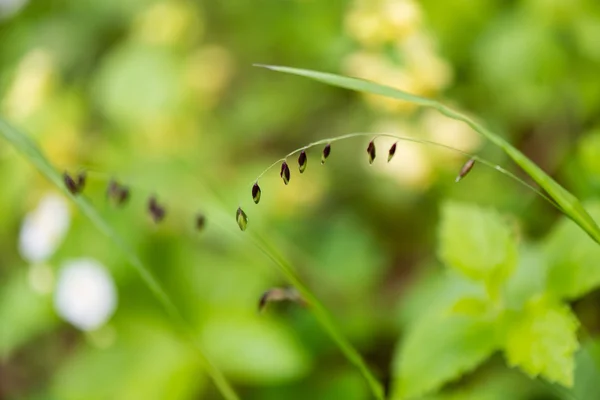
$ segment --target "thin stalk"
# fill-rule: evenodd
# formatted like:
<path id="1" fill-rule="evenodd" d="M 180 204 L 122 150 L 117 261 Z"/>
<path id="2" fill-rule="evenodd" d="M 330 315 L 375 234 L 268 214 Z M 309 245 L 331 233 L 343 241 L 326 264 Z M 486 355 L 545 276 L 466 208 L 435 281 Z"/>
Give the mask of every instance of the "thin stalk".
<path id="1" fill-rule="evenodd" d="M 137 271 L 141 279 L 164 309 L 168 316 L 182 334 L 184 339 L 191 344 L 202 367 L 212 380 L 220 393 L 227 400 L 239 400 L 238 396 L 223 374 L 211 361 L 195 338 L 193 331 L 181 314 L 167 293 L 146 266 L 120 235 L 103 219 L 95 208 L 82 196 L 75 196 L 69 193 L 66 189 L 60 175 L 35 143 L 27 136 L 18 131 L 0 118 L 0 134 L 8 142 L 39 170 L 46 178 L 56 186 L 67 196 L 73 200 L 88 219 L 119 248 L 132 267 Z"/>
<path id="2" fill-rule="evenodd" d="M 331 315 L 317 297 L 302 281 L 296 273 L 291 263 L 262 235 L 256 230 L 252 230 L 253 234 L 249 235 L 252 244 L 278 267 L 281 273 L 292 286 L 296 288 L 303 298 L 308 304 L 311 311 L 322 328 L 339 348 L 342 353 L 359 371 L 365 379 L 374 397 L 378 400 L 384 400 L 385 398 L 383 386 L 372 373 L 360 354 L 343 334 L 334 321 Z M 223 203 L 223 198 L 214 190 L 206 185 L 203 180 L 197 178 L 197 171 L 190 171 L 204 190 L 213 198 L 216 203 Z M 186 169 L 189 169 L 187 165 L 183 164 Z"/>
<path id="3" fill-rule="evenodd" d="M 366 380 L 373 395 L 379 400 L 384 400 L 385 396 L 383 386 L 373 374 L 360 354 L 346 338 L 338 327 L 334 322 L 332 316 L 307 286 L 303 284 L 288 261 L 263 237 L 259 233 L 255 232 L 253 240 L 257 247 L 278 266 L 281 272 L 287 279 L 298 291 L 309 306 L 319 323 L 337 345 L 346 357 L 361 373 Z"/>

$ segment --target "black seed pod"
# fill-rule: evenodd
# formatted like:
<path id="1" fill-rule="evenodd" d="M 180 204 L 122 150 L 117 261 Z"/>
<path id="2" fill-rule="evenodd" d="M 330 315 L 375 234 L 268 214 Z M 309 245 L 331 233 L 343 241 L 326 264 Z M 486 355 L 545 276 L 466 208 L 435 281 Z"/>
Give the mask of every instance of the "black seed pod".
<path id="1" fill-rule="evenodd" d="M 69 192 L 73 195 L 77 195 L 79 192 L 79 187 L 77 183 L 67 172 L 64 172 L 63 175 L 64 182 Z"/>
<path id="2" fill-rule="evenodd" d="M 121 185 L 117 182 L 115 180 L 111 180 L 108 185 L 106 194 L 108 199 L 113 201 L 117 205 L 123 205 L 128 201 L 130 194 L 129 187 Z"/>
<path id="3" fill-rule="evenodd" d="M 121 186 L 119 190 L 118 196 L 116 197 L 116 201 L 119 206 L 124 204 L 128 201 L 130 194 L 130 192 L 129 187 L 125 186 Z"/>
<path id="4" fill-rule="evenodd" d="M 281 168 L 280 175 L 286 185 L 289 183 L 290 177 L 290 170 L 288 164 L 287 166 L 287 162 L 284 161 L 282 164 Z"/>
<path id="5" fill-rule="evenodd" d="M 322 155 L 321 163 L 324 164 L 326 159 L 329 157 L 331 150 L 331 145 L 328 143 L 323 150 Z"/>
<path id="6" fill-rule="evenodd" d="M 78 188 L 78 192 L 81 193 L 83 190 L 85 186 L 86 182 L 86 177 L 87 175 L 85 171 L 81 171 L 77 176 L 77 178 L 76 183 Z"/>
<path id="7" fill-rule="evenodd" d="M 372 139 L 369 143 L 367 150 L 367 151 L 369 158 L 369 164 L 372 164 L 374 160 L 376 157 L 376 150 L 375 145 L 373 140 Z"/>
<path id="8" fill-rule="evenodd" d="M 258 311 L 261 312 L 265 309 L 266 305 L 270 302 L 290 301 L 295 302 L 303 306 L 307 304 L 296 289 L 292 287 L 288 287 L 282 288 L 276 287 L 268 290 L 261 295 L 258 306 Z"/>
<path id="9" fill-rule="evenodd" d="M 389 163 L 394 156 L 396 151 L 397 146 L 397 142 L 390 147 L 387 160 Z"/>
<path id="10" fill-rule="evenodd" d="M 298 158 L 299 170 L 300 173 L 303 173 L 305 170 L 307 166 L 307 156 L 305 150 L 302 150 Z"/>
<path id="11" fill-rule="evenodd" d="M 166 212 L 163 206 L 159 205 L 155 197 L 151 196 L 148 202 L 148 210 L 152 218 L 155 223 L 158 223 L 164 219 Z"/>
<path id="12" fill-rule="evenodd" d="M 115 180 L 111 180 L 108 185 L 106 192 L 106 194 L 107 198 L 112 199 L 116 199 L 119 193 L 120 189 L 119 185 Z"/>
<path id="13" fill-rule="evenodd" d="M 236 214 L 236 220 L 240 229 L 243 231 L 245 231 L 247 227 L 248 219 L 246 215 L 243 210 L 239 207 L 238 208 Z"/>
<path id="14" fill-rule="evenodd" d="M 204 214 L 198 214 L 196 217 L 195 224 L 196 230 L 201 231 L 205 228 L 206 222 L 206 218 Z"/>
<path id="15" fill-rule="evenodd" d="M 259 203 L 261 196 L 261 190 L 257 182 L 253 185 L 252 189 L 252 193 L 253 201 L 257 204 Z"/>
<path id="16" fill-rule="evenodd" d="M 473 167 L 475 163 L 475 159 L 472 158 L 465 163 L 461 169 L 458 176 L 456 177 L 455 182 L 458 182 L 463 178 L 470 172 Z"/>

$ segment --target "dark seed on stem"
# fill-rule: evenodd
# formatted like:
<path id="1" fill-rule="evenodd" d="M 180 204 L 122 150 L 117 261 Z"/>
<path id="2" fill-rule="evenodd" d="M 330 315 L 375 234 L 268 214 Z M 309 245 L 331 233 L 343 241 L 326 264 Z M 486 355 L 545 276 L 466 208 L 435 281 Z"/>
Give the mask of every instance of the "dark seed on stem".
<path id="1" fill-rule="evenodd" d="M 84 188 L 86 183 L 86 179 L 87 175 L 85 171 L 81 171 L 77 176 L 77 178 L 76 183 L 78 188 L 78 192 L 80 193 L 82 192 Z"/>
<path id="2" fill-rule="evenodd" d="M 268 290 L 261 295 L 258 306 L 258 311 L 261 312 L 265 309 L 266 305 L 270 302 L 282 301 L 286 300 L 290 301 L 295 302 L 301 305 L 306 305 L 306 303 L 295 288 L 291 287 L 282 288 L 276 287 Z"/>
<path id="3" fill-rule="evenodd" d="M 300 173 L 303 173 L 305 170 L 307 166 L 307 156 L 305 151 L 303 150 L 302 150 L 298 158 L 299 170 Z"/>
<path id="4" fill-rule="evenodd" d="M 367 150 L 367 151 L 369 158 L 369 164 L 372 164 L 374 160 L 376 157 L 376 150 L 373 139 L 369 143 Z"/>
<path id="5" fill-rule="evenodd" d="M 198 231 L 202 231 L 205 227 L 206 223 L 206 218 L 204 214 L 197 214 L 195 222 L 196 228 Z"/>
<path id="6" fill-rule="evenodd" d="M 130 192 L 129 187 L 125 186 L 121 186 L 118 195 L 116 199 L 119 206 L 124 204 L 128 201 L 130 194 Z"/>
<path id="7" fill-rule="evenodd" d="M 247 227 L 248 219 L 246 215 L 243 210 L 242 210 L 239 206 L 236 212 L 236 220 L 240 229 L 243 231 L 245 231 Z"/>
<path id="8" fill-rule="evenodd" d="M 164 219 L 166 212 L 163 206 L 159 205 L 155 197 L 151 196 L 148 203 L 148 210 L 154 222 L 157 223 L 161 222 Z"/>
<path id="9" fill-rule="evenodd" d="M 390 147 L 387 160 L 389 163 L 394 156 L 396 151 L 397 145 L 397 143 L 395 143 Z"/>
<path id="10" fill-rule="evenodd" d="M 78 185 L 72 177 L 66 172 L 64 172 L 63 175 L 64 182 L 69 192 L 73 195 L 77 195 L 79 192 L 79 187 Z"/>
<path id="11" fill-rule="evenodd" d="M 117 182 L 115 180 L 111 180 L 108 185 L 106 194 L 108 199 L 113 201 L 116 205 L 120 206 L 124 204 L 128 201 L 130 194 L 129 187 L 121 185 Z"/>
<path id="12" fill-rule="evenodd" d="M 281 168 L 280 175 L 286 185 L 289 183 L 290 177 L 290 170 L 288 165 L 287 162 L 284 161 L 282 164 Z"/>
<path id="13" fill-rule="evenodd" d="M 331 145 L 329 144 L 327 144 L 323 150 L 322 155 L 321 163 L 324 164 L 326 159 L 329 157 L 331 150 Z"/>
<path id="14" fill-rule="evenodd" d="M 473 167 L 475 163 L 475 159 L 472 158 L 465 163 L 461 169 L 458 176 L 456 177 L 455 182 L 458 182 L 463 178 L 470 172 Z"/>
<path id="15" fill-rule="evenodd" d="M 252 188 L 252 197 L 255 204 L 258 204 L 260 200 L 261 196 L 261 190 L 258 184 L 259 183 L 255 183 Z"/>

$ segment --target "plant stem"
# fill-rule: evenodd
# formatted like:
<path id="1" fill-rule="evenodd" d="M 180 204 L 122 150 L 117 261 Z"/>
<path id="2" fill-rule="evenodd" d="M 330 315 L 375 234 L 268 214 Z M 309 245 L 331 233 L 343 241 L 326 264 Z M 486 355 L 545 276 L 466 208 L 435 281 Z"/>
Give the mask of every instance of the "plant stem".
<path id="1" fill-rule="evenodd" d="M 325 307 L 305 284 L 301 280 L 297 275 L 292 266 L 276 249 L 267 239 L 255 230 L 250 230 L 254 233 L 249 236 L 253 245 L 278 266 L 280 271 L 290 284 L 298 290 L 304 300 L 309 304 L 309 308 L 323 329 L 330 337 L 344 355 L 351 363 L 357 367 L 365 379 L 374 397 L 378 400 L 385 400 L 383 386 L 374 376 L 359 353 L 346 338 L 334 322 L 332 317 Z M 202 186 L 205 192 L 212 197 L 215 203 L 223 203 L 223 198 L 214 190 L 206 185 L 203 180 L 197 178 L 197 182 Z M 197 177 L 197 172 L 193 171 L 183 162 L 183 166 Z M 226 213 L 222 215 L 229 220 L 234 220 Z"/>

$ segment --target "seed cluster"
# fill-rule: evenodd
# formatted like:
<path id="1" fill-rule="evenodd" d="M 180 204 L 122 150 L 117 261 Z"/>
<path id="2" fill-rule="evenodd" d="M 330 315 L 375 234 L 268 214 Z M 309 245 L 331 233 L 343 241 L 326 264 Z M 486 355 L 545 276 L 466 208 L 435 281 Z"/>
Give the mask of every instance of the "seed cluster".
<path id="1" fill-rule="evenodd" d="M 298 167 L 300 174 L 306 170 L 308 160 L 306 151 L 311 145 L 301 149 L 298 158 Z M 285 185 L 288 185 L 291 177 L 291 172 L 287 160 L 284 159 L 281 165 L 280 175 Z M 475 163 L 475 159 L 473 157 L 465 163 L 455 181 L 458 182 L 470 172 Z M 246 230 L 248 220 L 246 215 L 242 209 L 239 207 L 236 213 L 236 218 L 238 225 L 242 231 Z M 366 150 L 369 164 L 373 164 L 376 158 L 377 152 L 374 138 L 369 143 Z M 252 185 L 252 197 L 255 204 L 258 204 L 261 198 L 261 190 L 258 180 Z M 331 154 L 331 143 L 327 143 L 322 151 L 321 158 L 321 164 L 324 164 L 326 160 Z M 389 163 L 396 154 L 398 142 L 394 142 L 390 147 L 388 151 L 387 162 Z"/>
<path id="2" fill-rule="evenodd" d="M 76 195 L 82 193 L 85 187 L 86 179 L 86 172 L 84 171 L 79 172 L 75 178 L 71 177 L 69 173 L 65 171 L 63 174 L 63 177 L 65 185 L 68 190 L 72 195 Z"/>
<path id="3" fill-rule="evenodd" d="M 129 199 L 130 194 L 130 190 L 128 186 L 123 185 L 118 182 L 112 179 L 109 183 L 106 193 L 107 198 L 115 204 L 115 205 L 120 206 L 126 204 Z"/>
<path id="4" fill-rule="evenodd" d="M 306 305 L 306 301 L 302 297 L 298 291 L 293 287 L 285 287 L 283 288 L 277 287 L 268 290 L 263 293 L 259 300 L 258 311 L 261 312 L 265 309 L 266 305 L 270 302 L 276 302 L 285 301 L 285 300 L 297 303 L 301 305 Z"/>
<path id="5" fill-rule="evenodd" d="M 106 197 L 109 202 L 118 207 L 125 206 L 129 201 L 131 194 L 129 186 L 124 185 L 114 179 L 111 179 L 106 189 Z M 77 195 L 82 193 L 86 183 L 86 171 L 79 172 L 74 179 L 66 170 L 63 175 L 64 184 L 68 191 L 73 195 Z M 165 206 L 158 203 L 156 196 L 152 195 L 148 200 L 147 207 L 147 211 L 154 222 L 159 224 L 166 216 L 166 210 Z M 196 230 L 200 231 L 204 229 L 206 225 L 206 217 L 200 213 L 196 215 L 194 222 Z M 258 194 L 258 199 L 260 199 L 260 190 Z"/>

